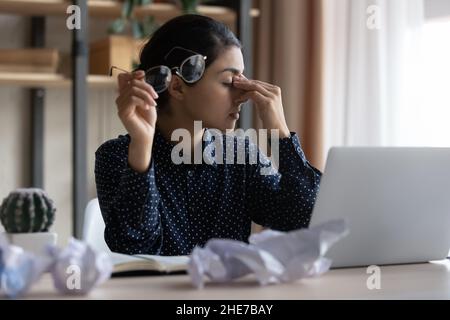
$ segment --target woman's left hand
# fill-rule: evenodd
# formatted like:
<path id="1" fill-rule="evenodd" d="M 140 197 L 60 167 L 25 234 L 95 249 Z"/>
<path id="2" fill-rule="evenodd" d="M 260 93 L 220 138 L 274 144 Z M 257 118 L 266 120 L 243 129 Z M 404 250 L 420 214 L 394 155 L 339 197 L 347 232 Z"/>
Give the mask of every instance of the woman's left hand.
<path id="1" fill-rule="evenodd" d="M 268 130 L 270 135 L 270 129 L 279 129 L 279 138 L 285 138 L 290 136 L 290 132 L 286 123 L 283 110 L 282 102 L 281 89 L 277 86 L 257 80 L 251 80 L 244 77 L 246 76 L 235 76 L 233 79 L 233 86 L 244 91 L 244 92 L 240 100 L 244 101 L 251 99 L 255 105 L 259 116 L 262 121 L 264 128 Z"/>

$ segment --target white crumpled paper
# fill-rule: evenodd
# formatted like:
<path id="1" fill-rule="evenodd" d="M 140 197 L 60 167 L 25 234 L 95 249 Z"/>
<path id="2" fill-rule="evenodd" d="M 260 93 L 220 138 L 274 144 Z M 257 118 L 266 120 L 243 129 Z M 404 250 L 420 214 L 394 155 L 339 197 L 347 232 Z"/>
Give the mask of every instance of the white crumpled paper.
<path id="1" fill-rule="evenodd" d="M 0 291 L 4 292 L 8 297 L 13 298 L 18 297 L 28 291 L 32 284 L 36 282 L 49 265 L 50 261 L 44 258 L 38 257 L 26 252 L 20 247 L 9 244 L 6 238 L 3 234 L 0 234 Z"/>
<path id="2" fill-rule="evenodd" d="M 81 241 L 71 238 L 67 247 L 63 249 L 55 247 L 50 247 L 48 251 L 54 262 L 50 268 L 55 288 L 62 293 L 69 294 L 86 294 L 96 286 L 108 279 L 111 275 L 113 267 L 110 257 L 105 252 L 97 253 L 88 245 Z"/>
<path id="3" fill-rule="evenodd" d="M 72 239 L 67 247 L 61 250 L 55 246 L 49 246 L 47 256 L 35 255 L 25 251 L 22 248 L 9 244 L 5 236 L 0 233 L 0 292 L 11 298 L 15 298 L 26 294 L 31 287 L 41 276 L 45 272 L 49 271 L 52 275 L 55 287 L 59 291 L 66 294 L 86 294 L 96 286 L 110 277 L 112 270 L 112 263 L 109 257 L 106 253 L 95 253 L 90 246 L 78 240 Z"/>
<path id="4" fill-rule="evenodd" d="M 191 254 L 188 269 L 193 285 L 201 289 L 204 285 L 204 279 L 206 275 L 214 282 L 228 282 L 252 273 L 262 286 L 271 283 L 288 282 L 307 277 L 317 276 L 329 270 L 332 261 L 324 256 L 331 246 L 348 234 L 348 229 L 344 220 L 334 220 L 306 229 L 302 229 L 289 232 L 283 232 L 267 230 L 249 237 L 249 244 L 239 241 L 223 239 L 210 239 L 203 248 L 196 247 Z"/>

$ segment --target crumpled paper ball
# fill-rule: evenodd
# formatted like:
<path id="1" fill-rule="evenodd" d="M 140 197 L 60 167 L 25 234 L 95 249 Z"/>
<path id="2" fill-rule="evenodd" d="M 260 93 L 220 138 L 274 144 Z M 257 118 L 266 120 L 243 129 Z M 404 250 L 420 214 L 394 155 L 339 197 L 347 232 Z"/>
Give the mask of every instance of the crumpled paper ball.
<path id="1" fill-rule="evenodd" d="M 67 247 L 60 249 L 55 246 L 48 248 L 49 255 L 53 258 L 53 263 L 50 268 L 55 288 L 60 292 L 66 294 L 85 294 L 89 292 L 96 286 L 107 280 L 111 275 L 113 267 L 110 257 L 105 252 L 97 253 L 88 245 L 81 241 L 71 238 Z"/>
<path id="2" fill-rule="evenodd" d="M 25 295 L 36 281 L 38 281 L 44 272 L 51 272 L 55 288 L 60 292 L 66 294 L 85 294 L 110 277 L 113 267 L 110 257 L 105 253 L 97 253 L 87 244 L 81 241 L 75 239 L 71 239 L 68 246 L 62 249 L 55 246 L 48 246 L 46 255 L 35 255 L 25 251 L 21 248 L 10 244 L 4 235 L 0 233 L 0 293 L 4 293 L 8 298 L 15 298 Z"/>
<path id="3" fill-rule="evenodd" d="M 193 285 L 198 288 L 203 288 L 205 275 L 213 282 L 229 282 L 253 273 L 261 285 L 283 282 L 289 282 L 307 277 L 318 276 L 329 270 L 332 261 L 324 256 L 331 246 L 349 233 L 345 220 L 332 220 L 310 228 L 284 232 L 268 230 L 252 235 L 249 239 L 249 244 L 239 241 L 224 239 L 210 239 L 203 248 L 197 247 L 191 252 L 188 270 Z"/>
<path id="4" fill-rule="evenodd" d="M 9 244 L 6 238 L 3 234 L 0 234 L 0 291 L 4 292 L 9 298 L 15 298 L 26 293 L 30 288 L 40 277 L 43 272 L 47 269 L 51 262 L 47 259 L 36 256 L 25 251 L 20 247 Z"/>

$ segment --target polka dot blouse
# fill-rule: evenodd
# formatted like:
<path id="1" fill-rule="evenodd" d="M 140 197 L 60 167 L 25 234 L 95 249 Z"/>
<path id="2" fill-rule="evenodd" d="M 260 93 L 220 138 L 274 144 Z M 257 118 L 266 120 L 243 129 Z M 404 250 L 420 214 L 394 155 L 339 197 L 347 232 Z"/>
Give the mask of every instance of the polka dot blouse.
<path id="1" fill-rule="evenodd" d="M 246 242 L 251 232 L 251 221 L 272 229 L 286 231 L 307 227 L 309 223 L 313 207 L 319 187 L 321 172 L 309 164 L 301 148 L 298 136 L 293 132 L 289 138 L 279 139 L 279 169 L 275 170 L 267 157 L 260 153 L 256 146 L 243 137 L 223 138 L 223 164 L 216 163 L 214 149 L 209 159 L 204 159 L 202 164 L 174 164 L 171 159 L 172 148 L 176 144 L 165 140 L 158 128 L 155 133 L 151 162 L 147 173 L 134 172 L 128 165 L 128 148 L 130 141 L 129 135 L 120 136 L 101 145 L 96 152 L 95 175 L 98 198 L 105 223 L 105 240 L 112 251 L 130 254 L 186 255 L 197 245 L 202 246 L 211 238 L 227 238 Z M 237 150 L 244 144 L 246 160 L 244 164 L 229 164 L 226 160 L 226 150 L 233 150 L 236 159 Z M 206 128 L 203 146 L 203 151 L 214 139 Z M 257 152 L 257 161 L 248 161 L 251 149 Z M 265 175 L 259 171 L 264 168 L 272 168 L 275 174 Z M 235 147 L 229 148 L 224 143 L 233 143 Z"/>

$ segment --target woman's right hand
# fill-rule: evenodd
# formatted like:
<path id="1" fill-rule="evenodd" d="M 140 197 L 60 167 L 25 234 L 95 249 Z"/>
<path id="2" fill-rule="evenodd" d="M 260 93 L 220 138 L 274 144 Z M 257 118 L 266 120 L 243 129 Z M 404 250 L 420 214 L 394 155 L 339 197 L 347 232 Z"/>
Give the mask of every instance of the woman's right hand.
<path id="1" fill-rule="evenodd" d="M 141 70 L 131 73 L 122 73 L 118 75 L 119 95 L 116 102 L 119 117 L 133 141 L 147 144 L 151 143 L 154 135 L 157 116 L 156 105 L 155 99 L 157 99 L 158 95 L 151 85 L 147 84 L 145 80 L 145 73 Z"/>

